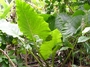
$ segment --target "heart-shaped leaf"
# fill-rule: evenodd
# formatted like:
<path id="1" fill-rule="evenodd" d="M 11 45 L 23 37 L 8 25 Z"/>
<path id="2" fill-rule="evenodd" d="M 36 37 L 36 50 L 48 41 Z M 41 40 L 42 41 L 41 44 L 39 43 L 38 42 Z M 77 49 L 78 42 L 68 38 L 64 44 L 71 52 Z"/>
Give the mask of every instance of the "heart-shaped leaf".
<path id="1" fill-rule="evenodd" d="M 43 18 L 44 17 L 42 17 L 36 13 L 32 7 L 31 8 L 30 4 L 28 4 L 25 2 L 20 0 L 16 0 L 16 13 L 18 18 L 18 22 L 17 20 L 20 30 L 25 34 L 23 35 L 27 35 L 25 36 L 31 40 L 35 39 L 33 38 L 36 34 L 37 35 L 42 39 L 45 40 L 48 35 L 49 35 L 50 31 L 48 24 L 48 23 L 45 22 Z"/>
<path id="2" fill-rule="evenodd" d="M 40 48 L 40 52 L 45 59 L 48 59 L 51 54 L 52 54 L 54 47 L 56 47 L 58 43 L 59 43 L 61 47 L 61 41 L 62 43 L 61 38 L 62 36 L 60 32 L 58 31 L 60 30 L 55 29 L 55 30 L 51 32 L 52 39 L 49 41 L 43 43 Z"/>

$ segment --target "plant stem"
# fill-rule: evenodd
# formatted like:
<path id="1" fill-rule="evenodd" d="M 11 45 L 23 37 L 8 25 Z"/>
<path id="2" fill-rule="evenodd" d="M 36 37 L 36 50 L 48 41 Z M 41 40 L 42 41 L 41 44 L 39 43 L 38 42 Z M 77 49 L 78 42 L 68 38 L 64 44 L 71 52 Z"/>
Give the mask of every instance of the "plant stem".
<path id="1" fill-rule="evenodd" d="M 43 67 L 43 65 L 34 54 L 31 50 L 29 50 L 31 54 L 41 66 L 42 67 Z M 19 38 L 23 45 L 24 48 L 25 44 L 22 40 L 23 39 Z"/>
<path id="2" fill-rule="evenodd" d="M 46 61 L 43 56 L 42 56 L 40 52 L 39 53 L 40 55 L 44 62 L 45 62 L 46 66 L 47 67 L 49 67 L 48 63 Z"/>
<path id="3" fill-rule="evenodd" d="M 46 66 L 47 67 L 49 67 L 48 63 L 46 61 L 39 51 L 39 50 L 35 41 L 33 37 L 32 38 L 32 39 L 34 43 L 36 49 L 44 62 L 45 62 Z"/>
<path id="4" fill-rule="evenodd" d="M 37 50 L 43 61 L 45 62 L 46 66 L 46 67 L 50 67 L 49 66 L 48 64 L 39 51 L 39 50 L 36 43 L 34 39 L 33 40 L 35 47 Z"/>
<path id="5" fill-rule="evenodd" d="M 80 48 L 80 66 L 82 66 L 82 48 Z"/>
<path id="6" fill-rule="evenodd" d="M 25 63 L 26 67 L 30 67 L 28 65 L 27 59 L 28 55 L 26 51 L 25 59 Z"/>
<path id="7" fill-rule="evenodd" d="M 65 64 L 68 59 L 73 51 L 73 50 L 76 45 L 77 41 L 73 44 L 75 45 L 73 47 L 70 51 L 70 52 L 63 63 L 61 67 L 64 67 Z"/>
<path id="8" fill-rule="evenodd" d="M 54 60 L 56 53 L 57 49 L 58 50 L 60 46 L 58 43 L 57 45 L 53 51 L 52 56 L 52 66 L 54 67 Z"/>
<path id="9" fill-rule="evenodd" d="M 65 67 L 64 66 L 66 62 L 70 56 L 73 50 L 71 50 L 67 57 L 63 63 L 61 67 Z"/>
<path id="10" fill-rule="evenodd" d="M 15 65 L 7 54 L 1 49 L 0 50 L 5 56 L 6 56 L 13 67 L 17 67 Z"/>
<path id="11" fill-rule="evenodd" d="M 32 55 L 38 62 L 41 66 L 42 67 L 43 67 L 43 65 L 34 54 L 30 49 L 30 52 Z"/>
<path id="12" fill-rule="evenodd" d="M 74 54 L 72 57 L 73 59 L 72 60 L 72 64 L 74 64 Z"/>

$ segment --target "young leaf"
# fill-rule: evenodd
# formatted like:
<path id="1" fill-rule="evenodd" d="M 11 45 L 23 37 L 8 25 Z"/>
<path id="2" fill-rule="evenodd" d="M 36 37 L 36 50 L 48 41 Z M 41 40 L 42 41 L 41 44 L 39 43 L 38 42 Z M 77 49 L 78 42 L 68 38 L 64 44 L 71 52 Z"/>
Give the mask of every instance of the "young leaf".
<path id="1" fill-rule="evenodd" d="M 50 30 L 48 26 L 48 23 L 45 22 L 43 18 L 44 17 L 42 17 L 36 13 L 32 7 L 28 4 L 25 2 L 21 0 L 16 0 L 16 11 L 18 19 L 18 22 L 17 20 L 20 29 L 24 34 L 25 36 L 26 34 L 27 38 L 30 38 L 28 39 L 33 40 L 33 37 L 36 35 L 38 35 L 40 38 L 45 40 L 45 39 L 49 34 Z"/>
<path id="2" fill-rule="evenodd" d="M 82 34 L 85 34 L 90 31 L 90 27 L 86 27 L 82 32 Z"/>
<path id="3" fill-rule="evenodd" d="M 79 36 L 78 43 L 83 42 L 84 42 L 90 39 L 90 38 L 85 36 L 81 36 L 80 38 Z"/>
<path id="4" fill-rule="evenodd" d="M 63 47 L 59 50 L 61 51 L 66 50 L 70 47 Z"/>
<path id="5" fill-rule="evenodd" d="M 48 59 L 51 54 L 52 54 L 53 50 L 54 47 L 57 46 L 58 43 L 61 43 L 61 38 L 62 36 L 60 32 L 56 29 L 55 30 L 51 32 L 52 40 L 48 41 L 43 43 L 40 48 L 40 52 L 45 59 Z M 60 45 L 61 47 L 61 44 Z"/>

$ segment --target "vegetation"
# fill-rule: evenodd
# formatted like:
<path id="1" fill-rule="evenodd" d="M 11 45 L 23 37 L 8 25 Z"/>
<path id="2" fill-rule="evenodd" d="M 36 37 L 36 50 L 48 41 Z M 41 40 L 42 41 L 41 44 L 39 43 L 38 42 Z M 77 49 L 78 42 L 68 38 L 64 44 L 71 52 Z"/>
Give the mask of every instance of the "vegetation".
<path id="1" fill-rule="evenodd" d="M 90 34 L 90 1 L 88 0 L 4 0 L 0 1 L 0 67 L 77 67 L 90 66 L 90 36 L 89 38 Z"/>

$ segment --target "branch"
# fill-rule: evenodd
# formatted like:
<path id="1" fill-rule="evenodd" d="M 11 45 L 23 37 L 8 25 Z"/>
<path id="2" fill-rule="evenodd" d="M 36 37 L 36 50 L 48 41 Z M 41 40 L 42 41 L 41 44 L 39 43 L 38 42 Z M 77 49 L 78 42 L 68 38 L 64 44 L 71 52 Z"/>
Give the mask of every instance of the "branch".
<path id="1" fill-rule="evenodd" d="M 15 65 L 7 54 L 1 49 L 0 48 L 0 52 L 1 52 L 6 56 L 13 67 L 17 67 Z"/>

